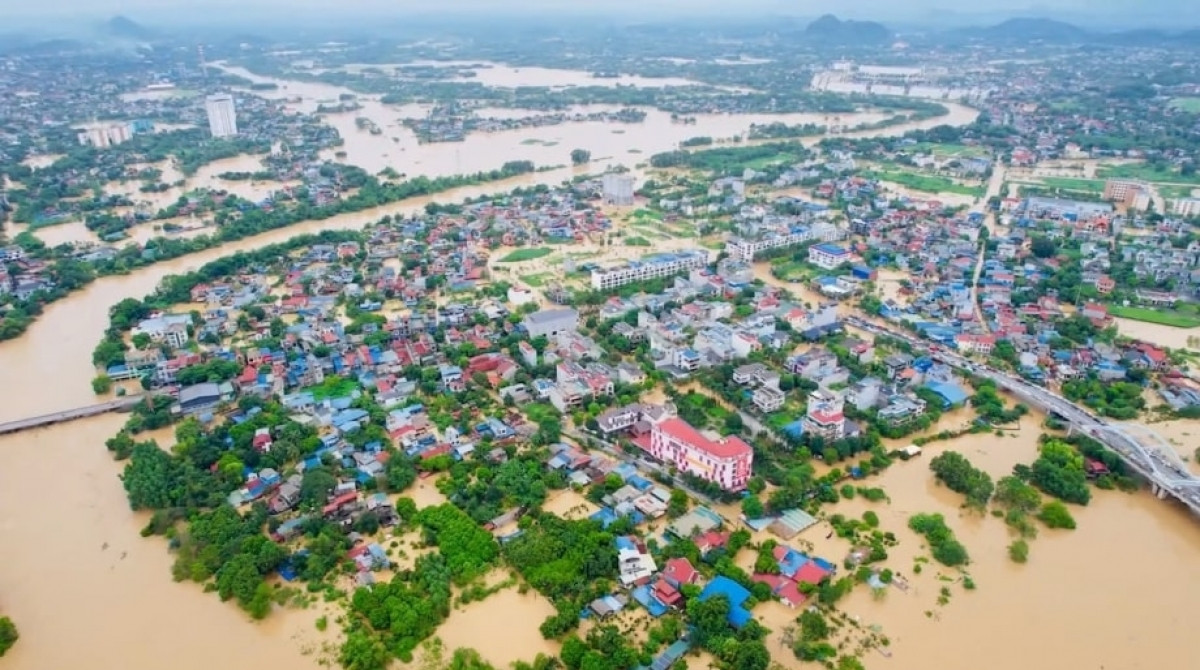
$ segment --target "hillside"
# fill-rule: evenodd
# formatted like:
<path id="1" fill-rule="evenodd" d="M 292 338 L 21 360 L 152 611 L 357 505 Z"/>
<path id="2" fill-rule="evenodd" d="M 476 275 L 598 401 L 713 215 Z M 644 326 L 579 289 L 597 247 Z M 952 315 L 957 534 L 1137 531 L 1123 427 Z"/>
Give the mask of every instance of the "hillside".
<path id="1" fill-rule="evenodd" d="M 806 38 L 818 42 L 829 44 L 862 45 L 888 43 L 892 38 L 894 33 L 881 24 L 869 21 L 857 21 L 849 20 L 843 21 L 832 15 L 825 15 L 809 24 L 804 32 Z"/>

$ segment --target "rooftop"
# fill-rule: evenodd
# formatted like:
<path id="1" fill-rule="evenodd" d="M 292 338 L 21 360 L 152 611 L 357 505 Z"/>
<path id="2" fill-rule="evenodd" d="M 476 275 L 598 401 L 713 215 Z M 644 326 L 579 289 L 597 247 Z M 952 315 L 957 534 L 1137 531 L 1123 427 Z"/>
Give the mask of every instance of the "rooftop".
<path id="1" fill-rule="evenodd" d="M 656 425 L 656 429 L 666 434 L 675 440 L 686 443 L 697 449 L 704 451 L 718 458 L 727 459 L 737 458 L 752 453 L 752 448 L 738 436 L 728 436 L 714 440 L 708 438 L 684 420 L 676 417 L 668 419 Z"/>

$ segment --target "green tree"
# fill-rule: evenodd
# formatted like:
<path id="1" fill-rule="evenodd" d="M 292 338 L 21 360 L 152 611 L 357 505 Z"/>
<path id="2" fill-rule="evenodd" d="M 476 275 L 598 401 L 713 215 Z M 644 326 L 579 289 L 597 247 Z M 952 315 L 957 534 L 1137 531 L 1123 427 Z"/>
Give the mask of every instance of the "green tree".
<path id="1" fill-rule="evenodd" d="M 92 380 L 92 387 L 95 394 L 99 395 L 107 393 L 112 389 L 113 383 L 111 378 L 105 374 L 100 374 Z"/>
<path id="2" fill-rule="evenodd" d="M 592 154 L 588 151 L 583 149 L 573 149 L 570 154 L 573 165 L 582 165 L 588 163 Z"/>
<path id="3" fill-rule="evenodd" d="M 1091 493 L 1088 487 L 1083 457 L 1071 444 L 1058 440 L 1051 439 L 1042 444 L 1037 458 L 1029 469 L 1029 477 L 1032 484 L 1044 492 L 1067 502 L 1083 505 L 1089 503 Z"/>
<path id="4" fill-rule="evenodd" d="M 318 467 L 306 470 L 303 475 L 300 493 L 300 502 L 311 508 L 316 508 L 324 505 L 329 495 L 337 486 L 338 480 L 327 468 Z"/>
<path id="5" fill-rule="evenodd" d="M 987 473 L 973 467 L 965 457 L 955 451 L 946 451 L 930 460 L 930 467 L 937 479 L 953 490 L 966 495 L 968 505 L 982 509 L 991 498 L 994 488 L 991 478 Z"/>
<path id="6" fill-rule="evenodd" d="M 994 498 L 997 503 L 1024 513 L 1031 513 L 1037 510 L 1041 504 L 1041 496 L 1035 488 L 1015 476 L 1010 475 L 1000 479 L 997 484 Z"/>
<path id="7" fill-rule="evenodd" d="M 1057 250 L 1057 246 L 1053 240 L 1045 236 L 1035 236 L 1032 241 L 1031 246 L 1031 250 L 1034 256 L 1044 259 L 1054 256 Z"/>
<path id="8" fill-rule="evenodd" d="M 742 499 L 741 508 L 742 513 L 748 519 L 759 519 L 763 517 L 765 513 L 765 509 L 763 504 L 757 495 L 750 495 Z"/>
<path id="9" fill-rule="evenodd" d="M 386 670 L 390 661 L 390 655 L 386 647 L 378 640 L 366 632 L 353 630 L 348 633 L 347 637 L 340 650 L 339 661 L 345 670 Z"/>
<path id="10" fill-rule="evenodd" d="M 671 491 L 667 512 L 669 518 L 677 518 L 682 516 L 688 511 L 689 505 L 689 499 L 686 493 L 680 489 L 676 488 Z"/>
<path id="11" fill-rule="evenodd" d="M 1076 529 L 1076 523 L 1073 517 L 1067 508 L 1062 502 L 1056 501 L 1049 501 L 1043 505 L 1037 517 L 1050 528 L 1061 529 Z"/>
<path id="12" fill-rule="evenodd" d="M 1008 547 L 1009 558 L 1016 563 L 1026 563 L 1028 559 L 1029 544 L 1023 539 L 1016 539 Z"/>
<path id="13" fill-rule="evenodd" d="M 8 650 L 16 643 L 19 638 L 19 634 L 15 625 L 9 617 L 0 617 L 0 657 L 3 657 Z"/>
<path id="14" fill-rule="evenodd" d="M 588 650 L 587 644 L 576 635 L 569 635 L 562 641 L 562 649 L 560 655 L 561 660 L 568 670 L 579 670 L 584 656 Z"/>

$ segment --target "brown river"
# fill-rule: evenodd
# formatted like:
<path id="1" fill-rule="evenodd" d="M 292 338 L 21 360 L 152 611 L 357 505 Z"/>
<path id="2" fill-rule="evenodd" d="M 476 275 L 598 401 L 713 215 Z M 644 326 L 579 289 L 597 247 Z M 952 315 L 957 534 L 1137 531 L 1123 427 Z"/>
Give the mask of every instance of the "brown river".
<path id="1" fill-rule="evenodd" d="M 252 624 L 242 612 L 191 585 L 171 582 L 170 557 L 162 541 L 138 536 L 145 519 L 131 512 L 103 442 L 122 424 L 121 415 L 110 415 L 0 438 L 0 610 L 17 622 L 22 638 L 0 664 L 7 670 L 91 669 L 158 670 L 166 666 L 187 670 L 323 667 L 336 634 L 316 632 L 313 622 L 324 610 L 278 611 L 265 623 Z M 932 572 L 913 580 L 917 592 L 894 593 L 882 604 L 856 593 L 846 608 L 868 624 L 879 624 L 893 640 L 893 657 L 867 656 L 868 667 L 1006 669 L 1014 666 L 1088 668 L 1186 668 L 1192 623 L 1184 618 L 1188 602 L 1200 602 L 1200 531 L 1185 514 L 1146 495 L 1104 494 L 1077 516 L 1081 529 L 1061 535 L 1045 532 L 1033 544 L 1029 564 L 1019 568 L 1006 562 L 1004 526 L 994 519 L 958 519 L 953 498 L 933 486 L 925 465 L 918 461 L 891 470 L 881 481 L 896 502 L 879 510 L 885 525 L 903 538 L 893 567 L 905 573 L 918 544 L 902 524 L 908 511 L 945 512 L 976 560 L 972 570 L 980 590 L 957 594 L 936 620 L 922 615 L 936 595 Z M 382 216 L 420 209 L 428 200 L 415 200 L 273 232 L 119 277 L 107 277 L 49 308 L 22 339 L 0 343 L 0 422 L 93 403 L 90 354 L 106 324 L 108 307 L 121 299 L 146 295 L 164 275 L 187 271 L 220 256 L 328 228 L 358 228 Z M 744 132 L 751 120 L 727 116 L 676 130 L 669 121 L 647 119 L 644 135 L 622 125 L 589 124 L 514 131 L 518 139 L 492 146 L 493 135 L 447 145 L 405 145 L 421 159 L 401 162 L 399 130 L 384 122 L 384 139 L 356 131 L 353 120 L 361 112 L 344 115 L 350 126 L 342 129 L 349 159 L 371 169 L 393 164 L 399 172 L 437 174 L 498 167 L 503 161 L 530 158 L 542 164 L 563 163 L 576 145 L 631 163 L 624 155 L 635 149 L 650 153 L 671 148 L 682 138 L 703 134 L 723 138 Z M 535 632 L 549 605 L 539 598 L 509 589 L 454 614 L 442 635 L 449 644 L 477 646 L 497 666 L 550 650 Z M 998 477 L 1015 462 L 1032 460 L 1034 429 L 1017 438 L 975 437 L 954 445 Z M 557 183 L 575 173 L 569 168 L 441 195 L 439 200 L 454 200 L 531 183 Z M 281 96 L 301 96 L 300 106 L 335 97 L 342 89 L 289 82 Z M 759 609 L 777 631 L 795 614 L 768 602 Z M 951 117 L 923 123 L 969 123 L 975 112 L 953 105 Z M 521 143 L 532 136 L 563 139 L 558 147 Z M 771 645 L 778 660 L 794 666 L 790 653 Z M 537 152 L 553 148 L 559 158 L 543 162 Z M 805 535 L 819 542 L 825 532 L 814 529 Z"/>

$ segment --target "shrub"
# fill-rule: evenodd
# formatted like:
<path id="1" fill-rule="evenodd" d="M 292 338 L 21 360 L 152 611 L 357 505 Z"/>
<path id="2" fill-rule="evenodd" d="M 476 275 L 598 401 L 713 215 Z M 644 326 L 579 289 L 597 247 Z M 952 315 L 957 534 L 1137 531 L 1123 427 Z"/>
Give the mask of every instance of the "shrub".
<path id="1" fill-rule="evenodd" d="M 1017 539 L 1009 545 L 1008 550 L 1009 556 L 1011 560 L 1017 563 L 1026 563 L 1028 558 L 1028 553 L 1029 547 L 1027 542 L 1022 539 Z"/>
<path id="2" fill-rule="evenodd" d="M 1066 506 L 1062 503 L 1058 501 L 1051 501 L 1044 504 L 1037 517 L 1050 528 L 1065 529 L 1076 529 L 1076 523 Z"/>

